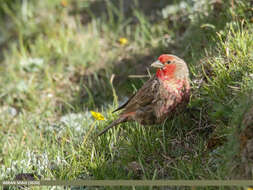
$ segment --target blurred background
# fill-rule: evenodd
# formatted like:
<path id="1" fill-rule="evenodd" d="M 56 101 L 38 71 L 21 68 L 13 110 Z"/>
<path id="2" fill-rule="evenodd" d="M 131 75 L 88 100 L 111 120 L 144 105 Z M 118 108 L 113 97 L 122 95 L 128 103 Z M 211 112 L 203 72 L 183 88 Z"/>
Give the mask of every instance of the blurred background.
<path id="1" fill-rule="evenodd" d="M 13 179 L 17 174 L 28 173 L 43 179 L 193 179 L 221 179 L 236 178 L 231 169 L 238 168 L 247 177 L 252 177 L 252 170 L 247 168 L 249 164 L 244 165 L 240 156 L 251 137 L 239 137 L 245 126 L 245 118 L 251 105 L 253 70 L 253 40 L 252 36 L 253 2 L 249 0 L 113 0 L 45 0 L 41 1 L 31 0 L 1 0 L 0 9 L 0 179 Z M 111 114 L 112 110 L 125 101 L 149 78 L 149 73 L 153 74 L 155 70 L 149 70 L 149 65 L 163 53 L 174 54 L 184 59 L 189 65 L 192 82 L 192 95 L 189 107 L 185 113 L 161 126 L 145 128 L 135 123 L 125 124 L 102 137 L 95 137 L 96 132 L 104 127 L 114 119 L 117 114 Z M 104 115 L 106 120 L 97 122 L 90 114 L 91 109 Z M 92 129 L 91 133 L 86 132 Z"/>

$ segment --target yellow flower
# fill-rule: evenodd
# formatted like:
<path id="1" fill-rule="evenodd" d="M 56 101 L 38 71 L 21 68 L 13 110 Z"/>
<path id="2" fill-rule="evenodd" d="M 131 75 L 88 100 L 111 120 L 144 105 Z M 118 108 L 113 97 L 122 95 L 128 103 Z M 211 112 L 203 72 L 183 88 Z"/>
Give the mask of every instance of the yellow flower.
<path id="1" fill-rule="evenodd" d="M 67 0 L 62 0 L 61 3 L 61 4 L 63 7 L 67 7 L 68 3 Z"/>
<path id="2" fill-rule="evenodd" d="M 126 38 L 120 38 L 119 41 L 120 44 L 124 46 L 125 45 L 128 43 L 128 39 Z"/>
<path id="3" fill-rule="evenodd" d="M 94 119 L 99 120 L 105 120 L 104 116 L 100 113 L 99 112 L 91 111 L 90 111 Z"/>
<path id="4" fill-rule="evenodd" d="M 247 190 L 253 190 L 253 187 L 248 187 Z"/>

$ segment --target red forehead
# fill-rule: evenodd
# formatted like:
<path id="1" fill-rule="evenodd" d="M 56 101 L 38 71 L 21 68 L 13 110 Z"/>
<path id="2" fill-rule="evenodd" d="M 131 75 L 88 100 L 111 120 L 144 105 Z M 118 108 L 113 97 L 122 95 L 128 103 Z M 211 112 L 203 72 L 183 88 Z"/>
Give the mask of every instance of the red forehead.
<path id="1" fill-rule="evenodd" d="M 162 54 L 164 55 L 160 55 L 158 59 L 161 63 L 165 63 L 169 61 L 171 61 L 175 58 L 174 57 L 166 54 Z"/>

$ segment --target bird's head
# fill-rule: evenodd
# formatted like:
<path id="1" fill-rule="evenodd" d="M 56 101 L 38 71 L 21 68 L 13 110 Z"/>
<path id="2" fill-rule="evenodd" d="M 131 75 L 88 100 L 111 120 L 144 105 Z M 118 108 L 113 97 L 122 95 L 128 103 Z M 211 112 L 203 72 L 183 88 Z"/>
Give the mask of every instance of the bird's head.
<path id="1" fill-rule="evenodd" d="M 187 78 L 189 77 L 189 73 L 187 65 L 183 60 L 178 57 L 174 55 L 168 54 L 163 54 L 159 56 L 158 60 L 151 64 L 151 67 L 153 67 L 157 68 L 156 76 L 161 79 L 163 80 L 180 79 Z"/>

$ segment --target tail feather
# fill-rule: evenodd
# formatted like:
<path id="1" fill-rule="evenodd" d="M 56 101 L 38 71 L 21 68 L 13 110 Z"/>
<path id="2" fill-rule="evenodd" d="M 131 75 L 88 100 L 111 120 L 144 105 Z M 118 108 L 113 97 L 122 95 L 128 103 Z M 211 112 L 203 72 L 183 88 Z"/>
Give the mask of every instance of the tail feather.
<path id="1" fill-rule="evenodd" d="M 126 122 L 127 120 L 127 118 L 126 117 L 122 117 L 121 115 L 121 117 L 112 122 L 110 125 L 105 128 L 100 132 L 99 133 L 97 136 L 101 136 L 102 135 L 106 132 L 111 128 L 119 124 L 120 123 Z"/>

